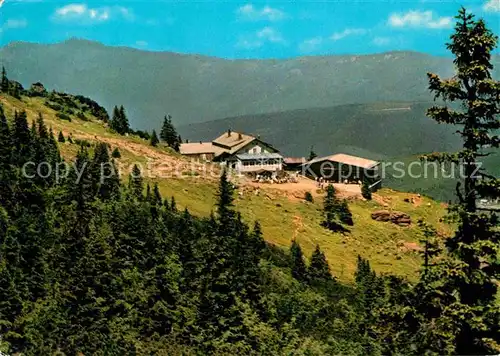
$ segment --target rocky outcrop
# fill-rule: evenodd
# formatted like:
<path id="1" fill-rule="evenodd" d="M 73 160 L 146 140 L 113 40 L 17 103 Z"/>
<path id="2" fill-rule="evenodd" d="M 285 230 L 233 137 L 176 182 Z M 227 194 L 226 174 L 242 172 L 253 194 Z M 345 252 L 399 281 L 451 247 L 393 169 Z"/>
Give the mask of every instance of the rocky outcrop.
<path id="1" fill-rule="evenodd" d="M 42 83 L 38 82 L 32 84 L 29 91 L 30 96 L 46 96 L 47 92 L 47 91 Z"/>
<path id="2" fill-rule="evenodd" d="M 397 225 L 402 226 L 409 226 L 411 223 L 411 219 L 409 215 L 403 212 L 383 210 L 378 210 L 371 214 L 372 219 L 376 221 L 389 222 L 389 221 Z"/>

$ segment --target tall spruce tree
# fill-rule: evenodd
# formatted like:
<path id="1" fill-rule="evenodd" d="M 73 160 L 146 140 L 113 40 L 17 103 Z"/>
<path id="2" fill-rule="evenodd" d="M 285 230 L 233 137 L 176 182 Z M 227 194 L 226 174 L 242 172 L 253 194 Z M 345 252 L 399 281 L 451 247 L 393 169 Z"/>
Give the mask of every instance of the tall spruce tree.
<path id="1" fill-rule="evenodd" d="M 62 132 L 63 131 L 59 131 L 58 138 L 58 142 L 63 143 L 65 143 L 65 138 Z"/>
<path id="2" fill-rule="evenodd" d="M 164 119 L 160 135 L 161 140 L 163 141 L 170 147 L 179 152 L 179 147 L 181 143 L 180 138 L 173 124 L 171 115 L 166 115 Z"/>
<path id="3" fill-rule="evenodd" d="M 340 224 L 340 215 L 343 211 L 342 204 L 336 196 L 335 188 L 330 183 L 326 190 L 326 194 L 324 200 L 324 205 L 323 209 L 324 219 L 322 225 L 328 229 L 335 232 L 343 232 L 348 231 Z M 347 214 L 343 213 L 343 214 L 344 218 L 347 218 Z"/>
<path id="4" fill-rule="evenodd" d="M 365 179 L 362 184 L 361 191 L 362 197 L 368 200 L 371 200 L 372 198 L 372 194 L 370 186 L 368 181 Z"/>
<path id="5" fill-rule="evenodd" d="M 291 258 L 292 263 L 291 268 L 292 276 L 296 279 L 302 282 L 308 281 L 308 273 L 303 254 L 302 250 L 300 246 L 295 239 L 294 239 L 290 248 Z"/>
<path id="6" fill-rule="evenodd" d="M 2 76 L 0 86 L 1 91 L 6 94 L 10 93 L 9 92 L 9 81 L 7 77 L 5 67 L 2 67 Z"/>
<path id="7" fill-rule="evenodd" d="M 458 228 L 454 236 L 446 240 L 447 254 L 441 258 L 440 265 L 441 272 L 437 274 L 442 279 L 439 285 L 440 293 L 448 295 L 451 302 L 440 311 L 440 320 L 450 320 L 456 331 L 454 352 L 458 354 L 487 354 L 500 352 L 500 317 L 496 299 L 500 272 L 500 235 L 497 215 L 479 210 L 476 202 L 478 198 L 491 199 L 500 197 L 500 180 L 481 169 L 477 172 L 486 147 L 498 148 L 500 141 L 496 131 L 500 129 L 500 110 L 500 83 L 492 78 L 491 54 L 497 44 L 497 38 L 486 26 L 483 20 L 477 20 L 462 7 L 457 17 L 455 28 L 447 47 L 454 54 L 455 75 L 448 79 L 441 79 L 437 74 L 428 73 L 429 89 L 439 98 L 448 103 L 460 104 L 461 110 L 458 105 L 434 106 L 427 111 L 427 115 L 438 122 L 459 126 L 458 132 L 463 142 L 463 149 L 453 154 L 435 154 L 426 158 L 431 160 L 458 163 L 464 167 L 464 180 L 457 187 L 458 203 L 451 208 L 451 212 L 458 218 Z"/>
<path id="8" fill-rule="evenodd" d="M 226 170 L 224 170 L 221 176 L 219 185 L 218 196 L 217 209 L 219 226 L 222 234 L 229 233 L 234 221 L 235 214 L 233 209 L 234 193 L 234 188 L 231 182 L 229 181 Z"/>
<path id="9" fill-rule="evenodd" d="M 152 133 L 150 140 L 150 142 L 151 146 L 156 147 L 158 145 L 159 141 L 156 131 L 157 130 L 153 130 Z"/>
<path id="10" fill-rule="evenodd" d="M 110 159 L 107 144 L 101 142 L 97 144 L 91 164 L 91 168 L 94 193 L 102 200 L 105 201 L 110 199 L 119 195 L 120 187 L 119 174 L 117 168 L 112 160 Z"/>
<path id="11" fill-rule="evenodd" d="M 120 106 L 119 111 L 120 117 L 119 115 L 120 120 L 120 124 L 121 132 L 120 132 L 122 135 L 127 133 L 130 131 L 130 127 L 127 115 L 124 108 L 122 104 L 122 106 Z"/>
<path id="12" fill-rule="evenodd" d="M 32 159 L 33 151 L 33 145 L 32 132 L 31 132 L 28 124 L 26 112 L 24 110 L 19 113 L 15 112 L 14 117 L 14 125 L 12 135 L 12 141 L 14 157 L 14 161 L 20 168 L 26 162 L 30 161 Z"/>
<path id="13" fill-rule="evenodd" d="M 143 186 L 143 179 L 141 169 L 136 165 L 134 165 L 130 176 L 129 177 L 129 188 L 132 194 L 132 196 L 139 200 L 142 200 L 144 187 Z"/>
<path id="14" fill-rule="evenodd" d="M 313 146 L 311 146 L 309 155 L 308 157 L 308 161 L 310 161 L 318 157 L 317 156 L 317 155 L 315 151 L 314 150 Z"/>
<path id="15" fill-rule="evenodd" d="M 337 211 L 338 209 L 338 216 L 340 221 L 345 224 L 349 226 L 353 226 L 354 224 L 352 216 L 352 213 L 350 212 L 347 200 L 343 199 L 341 203 L 339 201 Z"/>
<path id="16" fill-rule="evenodd" d="M 308 274 L 311 281 L 323 282 L 327 281 L 332 280 L 332 277 L 328 263 L 324 254 L 320 248 L 317 244 L 311 258 L 311 262 L 308 270 Z"/>
<path id="17" fill-rule="evenodd" d="M 7 165 L 11 162 L 11 138 L 10 129 L 5 115 L 4 110 L 2 105 L 0 105 L 0 163 L 1 169 L 6 169 Z"/>
<path id="18" fill-rule="evenodd" d="M 113 111 L 112 118 L 110 122 L 110 128 L 122 135 L 124 135 L 130 131 L 130 128 L 129 124 L 128 119 L 126 116 L 125 110 L 123 106 L 122 107 L 121 105 L 119 109 L 116 105 L 113 109 Z"/>

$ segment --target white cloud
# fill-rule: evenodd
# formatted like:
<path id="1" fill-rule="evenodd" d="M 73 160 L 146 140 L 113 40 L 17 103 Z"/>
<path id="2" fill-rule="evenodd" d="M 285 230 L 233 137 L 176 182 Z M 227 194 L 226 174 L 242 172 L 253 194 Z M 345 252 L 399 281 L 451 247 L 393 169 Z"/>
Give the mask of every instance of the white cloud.
<path id="1" fill-rule="evenodd" d="M 237 47 L 245 49 L 254 49 L 259 48 L 263 46 L 263 43 L 264 42 L 253 39 L 244 38 L 240 38 L 237 43 L 236 46 Z"/>
<path id="2" fill-rule="evenodd" d="M 488 12 L 500 12 L 500 0 L 489 0 L 484 4 L 483 9 L 484 10 Z"/>
<path id="3" fill-rule="evenodd" d="M 135 42 L 136 46 L 141 47 L 146 47 L 148 46 L 148 42 L 143 40 L 139 40 Z"/>
<path id="4" fill-rule="evenodd" d="M 108 6 L 96 8 L 89 8 L 85 3 L 72 3 L 57 9 L 56 10 L 53 18 L 62 21 L 78 20 L 86 22 L 103 22 L 111 19 L 111 17 L 120 17 L 127 20 L 133 20 L 134 16 L 131 10 L 127 8 L 119 6 Z"/>
<path id="5" fill-rule="evenodd" d="M 18 29 L 27 27 L 28 23 L 26 19 L 9 19 L 3 23 L 0 27 L 0 33 L 10 29 Z"/>
<path id="6" fill-rule="evenodd" d="M 284 42 L 284 40 L 282 36 L 279 32 L 274 29 L 270 27 L 266 27 L 261 30 L 257 32 L 257 38 L 263 39 L 263 40 L 275 43 Z"/>
<path id="7" fill-rule="evenodd" d="M 368 31 L 367 30 L 360 28 L 348 28 L 343 31 L 334 33 L 330 38 L 331 40 L 336 41 L 340 40 L 346 37 L 356 35 L 360 35 L 364 34 Z"/>
<path id="8" fill-rule="evenodd" d="M 252 49 L 259 48 L 263 46 L 267 43 L 278 44 L 285 44 L 286 42 L 282 36 L 280 32 L 270 27 L 264 27 L 264 28 L 249 36 L 244 36 L 240 37 L 236 46 L 241 48 L 248 49 Z"/>
<path id="9" fill-rule="evenodd" d="M 284 12 L 278 9 L 272 8 L 268 6 L 265 6 L 259 9 L 255 7 L 251 4 L 246 4 L 237 9 L 237 13 L 241 19 L 245 20 L 254 21 L 264 20 L 271 21 L 278 21 L 284 19 L 286 16 Z"/>
<path id="10" fill-rule="evenodd" d="M 309 39 L 308 39 L 299 44 L 299 50 L 303 53 L 309 53 L 314 51 L 319 48 L 322 44 L 323 42 L 323 38 L 321 37 L 317 37 Z"/>
<path id="11" fill-rule="evenodd" d="M 392 42 L 390 38 L 388 37 L 375 37 L 372 41 L 373 44 L 377 46 L 384 46 L 388 45 Z"/>
<path id="12" fill-rule="evenodd" d="M 7 29 L 11 29 L 22 28 L 27 27 L 28 23 L 26 19 L 9 19 L 3 24 L 2 28 Z"/>
<path id="13" fill-rule="evenodd" d="M 390 15 L 388 22 L 390 26 L 398 28 L 402 28 L 406 27 L 413 28 L 424 28 L 435 29 L 450 28 L 452 25 L 452 17 L 441 17 L 435 16 L 432 11 L 425 11 L 411 10 L 405 13 L 394 13 Z"/>

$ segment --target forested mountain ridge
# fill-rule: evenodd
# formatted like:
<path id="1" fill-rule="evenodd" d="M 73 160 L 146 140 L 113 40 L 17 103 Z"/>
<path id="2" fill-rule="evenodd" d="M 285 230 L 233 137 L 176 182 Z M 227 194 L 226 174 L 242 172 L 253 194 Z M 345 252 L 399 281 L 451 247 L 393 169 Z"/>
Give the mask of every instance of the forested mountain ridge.
<path id="1" fill-rule="evenodd" d="M 43 82 L 48 88 L 63 92 L 78 93 L 93 97 L 110 111 L 114 103 L 127 103 L 131 124 L 137 128 L 150 130 L 161 123 L 161 118 L 166 113 L 172 114 L 176 126 L 236 116 L 348 104 L 396 101 L 430 101 L 425 75 L 429 70 L 446 76 L 452 73 L 453 68 L 451 58 L 437 57 L 415 52 L 390 52 L 382 54 L 304 57 L 279 60 L 229 60 L 210 57 L 162 52 L 152 52 L 122 47 L 112 47 L 85 40 L 72 39 L 64 42 L 53 44 L 39 44 L 20 42 L 13 42 L 0 49 L 1 63 L 7 68 L 11 77 L 26 86 L 35 81 Z M 494 56 L 494 63 L 499 63 L 499 56 Z"/>

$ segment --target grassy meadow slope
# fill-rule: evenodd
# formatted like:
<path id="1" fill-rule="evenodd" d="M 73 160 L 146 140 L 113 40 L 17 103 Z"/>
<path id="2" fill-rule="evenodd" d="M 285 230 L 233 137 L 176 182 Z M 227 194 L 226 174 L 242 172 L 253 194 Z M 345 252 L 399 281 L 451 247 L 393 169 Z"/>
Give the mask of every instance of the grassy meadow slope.
<path id="1" fill-rule="evenodd" d="M 44 83 L 47 87 L 58 91 L 79 93 L 94 98 L 109 110 L 115 105 L 123 104 L 130 114 L 131 122 L 135 128 L 148 129 L 158 128 L 164 115 L 168 112 L 172 114 L 176 125 L 213 120 L 233 116 L 355 103 L 362 103 L 382 101 L 425 101 L 433 100 L 427 89 L 426 72 L 431 71 L 447 76 L 453 72 L 451 58 L 436 57 L 416 52 L 394 52 L 366 55 L 317 56 L 275 60 L 231 60 L 195 55 L 186 55 L 167 52 L 152 52 L 123 47 L 112 47 L 91 41 L 74 39 L 54 44 L 38 44 L 22 42 L 14 42 L 0 48 L 0 65 L 6 66 L 9 77 L 27 86 L 36 81 Z M 497 55 L 493 61 L 499 63 Z"/>
<path id="2" fill-rule="evenodd" d="M 237 209 L 242 212 L 244 220 L 250 223 L 257 219 L 262 223 L 265 240 L 282 247 L 288 247 L 292 238 L 296 238 L 302 245 L 307 256 L 311 254 L 315 244 L 319 244 L 326 254 L 335 275 L 344 280 L 351 280 L 355 267 L 357 254 L 369 258 L 376 270 L 414 277 L 420 264 L 420 259 L 416 250 L 420 232 L 415 223 L 420 218 L 424 218 L 436 225 L 441 233 L 445 234 L 449 233 L 449 227 L 439 222 L 439 218 L 446 212 L 443 205 L 424 197 L 415 204 L 406 203 L 402 201 L 412 195 L 384 189 L 374 195 L 374 201 L 354 200 L 350 204 L 355 224 L 350 234 L 344 235 L 327 231 L 320 226 L 322 199 L 316 192 L 312 192 L 315 197 L 315 203 L 307 203 L 302 200 L 303 192 L 296 194 L 288 194 L 274 189 L 270 186 L 263 186 L 259 196 L 242 182 L 236 200 Z M 203 169 L 212 168 L 217 172 L 217 168 L 205 165 L 193 165 L 167 148 L 162 147 L 154 148 L 140 138 L 131 136 L 127 137 L 117 135 L 108 130 L 104 124 L 89 117 L 90 121 L 83 121 L 73 115 L 71 122 L 61 120 L 55 116 L 56 112 L 45 106 L 42 98 L 31 98 L 23 97 L 21 101 L 10 97 L 0 97 L 0 101 L 9 117 L 13 116 L 14 110 L 26 109 L 29 120 L 34 119 L 41 111 L 47 124 L 57 134 L 59 130 L 63 131 L 66 137 L 71 134 L 74 139 L 84 139 L 90 142 L 102 141 L 109 143 L 111 148 L 118 147 L 122 155 L 118 161 L 124 175 L 133 163 L 138 162 L 145 166 L 149 160 L 150 171 L 166 178 L 152 178 L 148 180 L 158 182 L 163 196 L 174 195 L 179 207 L 188 209 L 198 215 L 208 215 L 213 209 L 217 184 L 217 175 L 203 177 Z M 403 211 L 411 215 L 414 224 L 409 227 L 400 227 L 392 224 L 372 221 L 370 213 L 380 208 Z M 75 156 L 79 145 L 67 143 L 59 144 L 63 154 L 68 161 Z"/>

